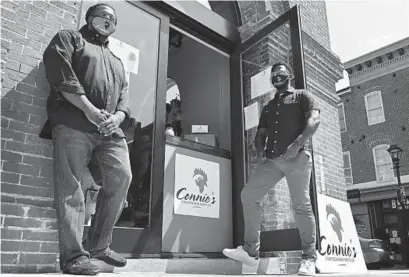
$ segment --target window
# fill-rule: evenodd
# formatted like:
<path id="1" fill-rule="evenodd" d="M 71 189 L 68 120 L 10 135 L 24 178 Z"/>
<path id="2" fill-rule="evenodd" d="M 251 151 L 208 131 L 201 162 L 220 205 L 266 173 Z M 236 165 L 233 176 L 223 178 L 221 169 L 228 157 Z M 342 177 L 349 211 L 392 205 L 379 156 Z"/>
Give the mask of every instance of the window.
<path id="1" fill-rule="evenodd" d="M 368 121 L 368 125 L 372 125 L 380 123 L 385 122 L 385 118 L 382 99 L 382 95 L 380 91 L 375 91 L 365 95 L 365 102 L 367 114 Z"/>
<path id="2" fill-rule="evenodd" d="M 393 167 L 392 160 L 387 150 L 389 146 L 390 145 L 379 145 L 373 148 L 373 154 L 375 166 L 377 181 L 380 182 L 389 181 L 393 179 L 394 177 Z"/>
<path id="3" fill-rule="evenodd" d="M 346 124 L 345 114 L 344 105 L 345 104 L 341 103 L 339 104 L 338 105 L 339 122 L 340 124 L 340 131 L 343 132 L 347 131 Z"/>
<path id="4" fill-rule="evenodd" d="M 353 184 L 352 169 L 350 156 L 350 152 L 345 152 L 343 153 L 344 167 L 344 172 L 346 184 L 347 186 Z"/>

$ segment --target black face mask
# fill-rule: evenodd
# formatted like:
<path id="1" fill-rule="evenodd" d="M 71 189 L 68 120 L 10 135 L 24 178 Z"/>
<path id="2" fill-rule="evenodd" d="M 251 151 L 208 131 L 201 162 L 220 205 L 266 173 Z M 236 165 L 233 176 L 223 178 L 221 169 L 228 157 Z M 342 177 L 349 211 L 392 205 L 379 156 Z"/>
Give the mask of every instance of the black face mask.
<path id="1" fill-rule="evenodd" d="M 276 74 L 278 75 L 273 75 L 271 78 L 271 82 L 275 88 L 279 89 L 287 86 L 290 80 L 290 76 L 289 75 L 281 74 Z"/>
<path id="2" fill-rule="evenodd" d="M 115 15 L 110 12 L 106 11 L 102 6 L 101 9 L 97 9 L 92 15 L 90 21 L 90 23 L 92 27 L 96 32 L 102 36 L 107 37 L 114 33 L 116 30 L 116 19 Z"/>

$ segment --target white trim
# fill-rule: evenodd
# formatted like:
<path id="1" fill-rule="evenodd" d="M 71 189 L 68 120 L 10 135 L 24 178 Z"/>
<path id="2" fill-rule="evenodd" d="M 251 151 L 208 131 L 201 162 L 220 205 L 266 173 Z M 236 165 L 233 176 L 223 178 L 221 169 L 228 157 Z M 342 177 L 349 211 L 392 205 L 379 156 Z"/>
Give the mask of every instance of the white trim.
<path id="1" fill-rule="evenodd" d="M 374 91 L 365 95 L 364 100 L 365 98 L 365 104 L 367 116 L 368 125 L 370 126 L 382 123 L 386 121 L 385 116 L 383 102 L 382 95 L 381 91 Z M 379 94 L 380 102 L 380 106 L 382 110 L 383 118 L 383 120 L 379 122 L 374 123 L 370 122 L 370 112 L 368 109 L 368 100 L 369 96 L 372 96 L 377 94 Z"/>
<path id="2" fill-rule="evenodd" d="M 400 71 L 409 67 L 409 55 L 405 54 L 405 55 L 397 57 L 396 59 L 379 64 L 367 69 L 354 73 L 350 77 L 350 86 L 352 87 L 386 75 L 394 73 Z"/>
<path id="3" fill-rule="evenodd" d="M 228 58 L 230 58 L 230 56 L 228 53 L 224 52 L 217 48 L 207 43 L 191 34 L 187 32 L 182 29 L 179 28 L 172 24 L 170 24 L 170 27 L 181 33 L 194 40 L 217 52 L 222 55 Z"/>
<path id="4" fill-rule="evenodd" d="M 389 182 L 391 180 L 379 181 L 379 176 L 377 168 L 376 157 L 375 152 L 377 151 L 375 150 L 385 149 L 385 151 L 388 149 L 389 145 L 387 144 L 381 144 L 372 148 L 373 159 L 374 163 L 374 168 L 375 170 L 377 183 L 382 184 Z M 388 154 L 388 158 L 390 159 L 391 168 L 393 165 L 392 160 Z M 392 180 L 395 178 L 391 179 Z"/>
<path id="5" fill-rule="evenodd" d="M 347 168 L 346 168 L 344 163 L 344 174 L 345 176 L 345 169 L 350 169 L 351 173 L 351 177 L 352 183 L 353 185 L 353 174 L 352 167 L 351 158 L 350 151 L 345 151 L 344 153 L 343 151 L 343 156 L 346 155 L 348 155 L 349 165 L 351 167 Z"/>
<path id="6" fill-rule="evenodd" d="M 395 51 L 400 48 L 406 48 L 409 42 L 409 37 L 407 37 L 400 40 L 398 41 L 390 44 L 378 49 L 363 55 L 355 58 L 344 63 L 344 67 L 346 68 L 350 68 L 358 64 L 364 63 L 366 61 L 371 60 L 379 56 L 381 56 L 389 52 L 391 52 Z"/>
<path id="7" fill-rule="evenodd" d="M 347 131 L 346 117 L 344 103 L 342 102 L 338 104 L 338 108 L 340 106 L 342 106 L 342 111 L 344 119 L 344 121 L 345 129 L 343 130 L 341 129 L 342 127 L 340 124 L 340 128 L 341 133 L 343 133 Z"/>
<path id="8" fill-rule="evenodd" d="M 346 189 L 349 190 L 359 189 L 362 190 L 369 190 L 377 188 L 386 187 L 394 185 L 398 186 L 397 185 L 397 179 L 396 177 L 392 180 L 388 181 L 380 183 L 381 182 L 373 181 L 355 184 L 352 185 L 347 187 Z M 401 176 L 401 180 L 402 184 L 409 183 L 409 175 L 403 175 L 405 176 Z"/>

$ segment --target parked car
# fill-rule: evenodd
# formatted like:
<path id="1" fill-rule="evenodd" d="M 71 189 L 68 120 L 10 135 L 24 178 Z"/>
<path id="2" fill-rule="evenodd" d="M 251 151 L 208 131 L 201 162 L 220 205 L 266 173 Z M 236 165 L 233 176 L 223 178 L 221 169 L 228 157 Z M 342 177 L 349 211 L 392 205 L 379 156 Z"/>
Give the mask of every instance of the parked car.
<path id="1" fill-rule="evenodd" d="M 380 269 L 384 267 L 392 267 L 394 264 L 394 254 L 390 248 L 388 241 L 383 241 L 379 239 L 368 239 L 359 237 L 359 239 L 363 253 L 366 265 L 367 265 L 368 269 Z"/>

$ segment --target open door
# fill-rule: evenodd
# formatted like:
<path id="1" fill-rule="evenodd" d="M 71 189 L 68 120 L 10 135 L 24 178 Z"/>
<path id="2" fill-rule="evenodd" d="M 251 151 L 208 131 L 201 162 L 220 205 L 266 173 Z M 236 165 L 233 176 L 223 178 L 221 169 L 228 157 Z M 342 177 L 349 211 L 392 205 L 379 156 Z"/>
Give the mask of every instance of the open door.
<path id="1" fill-rule="evenodd" d="M 234 246 L 243 245 L 244 223 L 240 194 L 254 166 L 248 154 L 248 148 L 253 147 L 253 141 L 255 133 L 254 129 L 246 130 L 244 122 L 244 108 L 262 95 L 257 93 L 264 88 L 252 87 L 251 81 L 252 77 L 260 73 L 276 62 L 292 61 L 292 65 L 294 76 L 294 86 L 297 90 L 306 88 L 303 49 L 301 35 L 302 36 L 299 6 L 294 7 L 269 24 L 242 43 L 237 46 L 231 59 L 231 84 L 232 88 L 231 99 L 232 119 L 232 165 L 233 185 L 234 234 Z M 294 228 L 285 228 L 277 230 L 261 232 L 261 252 L 301 250 L 301 244 L 298 229 Z M 312 164 L 312 171 L 310 184 L 310 193 L 315 216 L 317 220 L 317 238 L 319 236 L 316 195 L 314 164 Z M 266 105 L 269 101 L 268 97 L 261 97 Z M 312 153 L 312 145 L 310 141 L 309 147 Z"/>
<path id="2" fill-rule="evenodd" d="M 167 72 L 168 43 L 169 31 L 169 17 L 146 4 L 140 1 L 113 1 L 109 3 L 115 8 L 118 19 L 117 31 L 110 37 L 108 47 L 122 62 L 124 66 L 129 85 L 129 101 L 131 113 L 131 118 L 124 122 L 123 127 L 128 145 L 132 172 L 133 176 L 122 213 L 115 226 L 111 248 L 117 252 L 128 258 L 160 256 L 162 240 L 163 184 L 165 143 L 165 111 L 166 83 L 160 80 L 166 80 Z M 97 174 L 93 175 L 95 183 L 92 188 L 86 190 L 87 199 L 86 204 L 91 215 L 95 213 L 95 205 L 93 211 L 92 204 L 96 198 L 100 187 Z M 89 7 L 96 3 L 91 1 L 82 1 L 82 13 L 85 14 Z M 81 23 L 85 24 L 84 18 Z"/>

